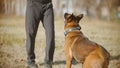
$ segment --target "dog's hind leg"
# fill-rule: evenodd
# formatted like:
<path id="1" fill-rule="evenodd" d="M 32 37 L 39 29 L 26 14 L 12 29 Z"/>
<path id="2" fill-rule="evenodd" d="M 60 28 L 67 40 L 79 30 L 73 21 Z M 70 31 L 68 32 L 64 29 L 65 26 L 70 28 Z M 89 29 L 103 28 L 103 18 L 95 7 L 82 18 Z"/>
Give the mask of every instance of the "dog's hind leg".
<path id="1" fill-rule="evenodd" d="M 98 57 L 100 56 L 94 55 L 88 55 L 90 56 L 86 57 L 85 62 L 84 60 L 83 67 L 81 68 L 103 68 L 103 65 L 100 58 Z"/>

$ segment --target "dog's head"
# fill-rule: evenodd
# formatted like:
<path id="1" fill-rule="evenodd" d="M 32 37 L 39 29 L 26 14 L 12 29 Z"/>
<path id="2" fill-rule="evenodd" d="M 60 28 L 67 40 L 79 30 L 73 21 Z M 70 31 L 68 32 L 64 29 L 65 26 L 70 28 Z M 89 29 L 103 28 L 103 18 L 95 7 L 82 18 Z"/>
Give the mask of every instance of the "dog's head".
<path id="1" fill-rule="evenodd" d="M 76 16 L 72 14 L 66 13 L 64 14 L 65 22 L 65 29 L 66 29 L 74 27 L 78 27 L 79 26 L 81 28 L 79 24 L 79 21 L 82 19 L 83 15 L 84 14 L 81 14 L 77 16 Z"/>

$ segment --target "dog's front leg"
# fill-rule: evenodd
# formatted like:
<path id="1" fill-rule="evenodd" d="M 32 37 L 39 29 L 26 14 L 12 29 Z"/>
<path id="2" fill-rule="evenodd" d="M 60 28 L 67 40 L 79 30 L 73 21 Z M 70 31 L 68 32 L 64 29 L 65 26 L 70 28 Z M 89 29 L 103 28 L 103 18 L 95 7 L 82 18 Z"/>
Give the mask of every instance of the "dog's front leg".
<path id="1" fill-rule="evenodd" d="M 70 47 L 65 47 L 66 59 L 66 68 L 71 68 L 72 55 L 71 52 Z"/>
<path id="2" fill-rule="evenodd" d="M 71 68 L 71 62 L 72 58 L 70 56 L 66 56 L 66 68 Z"/>

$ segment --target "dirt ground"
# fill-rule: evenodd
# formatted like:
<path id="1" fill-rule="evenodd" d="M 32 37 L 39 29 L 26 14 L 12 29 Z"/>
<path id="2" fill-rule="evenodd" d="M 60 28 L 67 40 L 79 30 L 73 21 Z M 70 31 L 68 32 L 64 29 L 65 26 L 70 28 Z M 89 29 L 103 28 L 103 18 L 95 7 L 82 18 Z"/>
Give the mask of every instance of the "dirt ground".
<path id="1" fill-rule="evenodd" d="M 26 53 L 25 42 L 26 38 L 25 33 L 25 25 L 24 18 L 22 17 L 7 17 L 3 16 L 1 17 L 0 18 L 0 68 L 25 68 L 26 64 Z M 110 68 L 120 68 L 120 21 L 119 23 L 110 21 L 103 21 L 96 19 L 89 19 L 85 17 L 80 21 L 81 28 L 82 26 L 82 31 L 86 37 L 87 36 L 90 40 L 92 40 L 100 44 L 104 47 L 110 52 L 111 56 L 109 67 Z M 65 37 L 64 34 L 64 23 L 63 19 L 58 19 L 60 18 L 56 19 L 55 20 L 55 43 L 56 45 L 54 57 L 53 68 L 65 68 L 65 63 L 66 65 L 65 59 L 64 48 L 63 50 Z M 45 45 L 45 37 L 44 28 L 43 30 L 42 24 L 40 24 L 37 35 L 36 40 L 35 52 L 36 54 L 36 63 L 38 64 L 39 68 L 43 68 L 44 61 Z M 72 68 L 82 68 L 82 65 L 78 63 L 74 62 L 73 63 Z"/>

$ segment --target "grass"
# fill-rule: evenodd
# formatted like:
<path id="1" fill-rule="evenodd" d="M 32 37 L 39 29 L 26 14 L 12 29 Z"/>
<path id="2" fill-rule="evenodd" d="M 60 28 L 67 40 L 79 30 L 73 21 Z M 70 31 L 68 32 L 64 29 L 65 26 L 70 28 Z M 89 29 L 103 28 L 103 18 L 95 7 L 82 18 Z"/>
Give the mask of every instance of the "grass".
<path id="1" fill-rule="evenodd" d="M 25 42 L 26 38 L 25 31 L 25 22 L 24 17 L 7 17 L 4 16 L 0 17 L 0 68 L 24 68 L 26 64 L 26 51 Z M 104 47 L 110 52 L 111 56 L 111 58 L 109 68 L 120 68 L 120 32 L 120 23 L 106 21 L 102 21 L 97 19 L 91 19 L 84 17 L 80 22 L 81 28 L 82 26 L 82 31 L 84 34 L 86 36 L 91 40 L 96 42 L 100 44 Z M 55 51 L 53 68 L 65 68 L 65 66 L 66 62 L 65 62 L 64 45 L 65 38 L 64 33 L 64 21 L 58 18 L 59 19 L 55 19 L 55 41 L 56 47 Z M 40 68 L 43 68 L 45 51 L 45 32 L 43 27 L 41 23 L 40 24 L 36 38 L 36 43 L 35 49 L 36 57 L 36 61 Z M 71 66 L 74 68 L 80 68 L 81 66 L 81 64 L 75 64 Z"/>
<path id="2" fill-rule="evenodd" d="M 9 18 L 1 18 L 0 21 L 0 41 L 2 44 L 11 45 L 16 44 L 20 44 L 24 42 L 25 40 L 25 34 L 23 30 L 24 29 L 20 29 L 24 27 L 23 25 L 24 23 L 21 24 L 20 22 L 22 22 L 19 20 L 22 20 L 14 17 L 11 18 L 13 19 Z M 14 20 L 14 18 L 15 18 L 15 19 Z"/>

